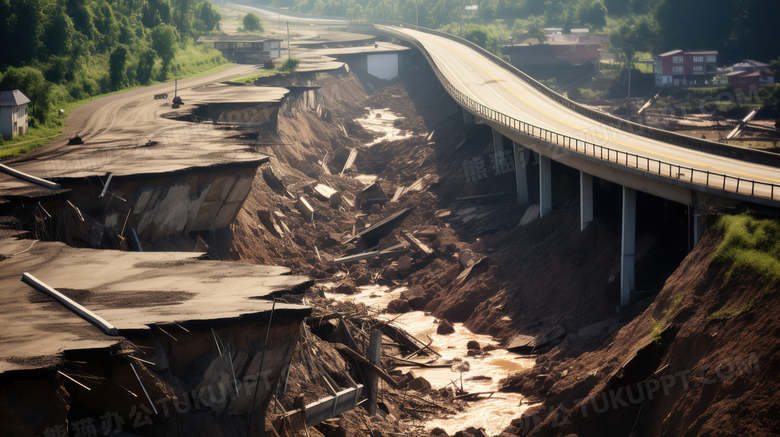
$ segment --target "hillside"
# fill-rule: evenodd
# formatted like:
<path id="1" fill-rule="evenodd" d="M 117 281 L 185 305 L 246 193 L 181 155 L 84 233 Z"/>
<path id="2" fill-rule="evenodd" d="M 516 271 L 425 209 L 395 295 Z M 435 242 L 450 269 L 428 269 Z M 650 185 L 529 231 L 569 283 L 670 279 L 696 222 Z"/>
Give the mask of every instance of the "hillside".
<path id="1" fill-rule="evenodd" d="M 668 280 L 660 294 L 646 310 L 623 328 L 606 334 L 596 350 L 580 354 L 574 352 L 580 340 L 573 334 L 547 355 L 538 359 L 534 368 L 505 380 L 504 391 L 518 391 L 541 398 L 542 403 L 532 407 L 505 432 L 525 436 L 532 430 L 544 436 L 588 436 L 633 435 L 634 430 L 642 430 L 642 436 L 774 435 L 780 431 L 780 407 L 776 399 L 780 344 L 777 327 L 780 323 L 780 302 L 777 298 L 777 223 L 773 220 L 756 220 L 743 215 L 722 218 L 718 226 L 710 228 L 700 242 Z"/>

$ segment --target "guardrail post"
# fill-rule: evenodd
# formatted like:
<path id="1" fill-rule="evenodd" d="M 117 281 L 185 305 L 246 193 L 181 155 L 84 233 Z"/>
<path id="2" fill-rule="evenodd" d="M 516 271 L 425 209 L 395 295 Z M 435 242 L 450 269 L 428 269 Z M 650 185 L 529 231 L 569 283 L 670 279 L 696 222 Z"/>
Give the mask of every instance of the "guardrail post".
<path id="1" fill-rule="evenodd" d="M 621 249 L 621 294 L 620 305 L 627 308 L 631 303 L 631 295 L 634 290 L 635 239 L 636 225 L 636 190 L 623 186 L 622 224 Z"/>

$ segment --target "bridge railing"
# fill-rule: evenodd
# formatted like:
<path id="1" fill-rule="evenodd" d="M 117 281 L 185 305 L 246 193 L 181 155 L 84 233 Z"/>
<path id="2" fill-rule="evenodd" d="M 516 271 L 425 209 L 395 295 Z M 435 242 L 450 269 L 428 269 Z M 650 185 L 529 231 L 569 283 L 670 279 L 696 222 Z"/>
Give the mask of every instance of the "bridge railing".
<path id="1" fill-rule="evenodd" d="M 402 25 L 398 23 L 375 21 L 374 22 L 381 30 L 412 42 L 426 57 L 443 86 L 454 99 L 480 116 L 527 135 L 547 142 L 552 145 L 577 153 L 660 176 L 724 191 L 773 200 L 780 200 L 780 185 L 699 169 L 610 148 L 567 135 L 545 129 L 519 120 L 495 110 L 474 100 L 454 86 L 440 70 L 430 54 L 417 39 L 392 27 Z M 451 39 L 456 38 L 462 43 L 485 52 L 482 48 L 470 42 L 449 34 L 403 23 L 402 26 L 423 32 L 445 36 Z M 692 138 L 662 131 L 666 136 L 657 139 L 675 144 L 674 137 Z M 576 110 L 575 106 L 582 106 L 564 98 L 562 102 L 555 98 L 559 103 Z M 599 112 L 598 116 L 605 116 L 603 123 L 609 124 L 607 118 L 614 118 L 624 123 L 628 122 Z M 545 88 L 544 86 L 515 68 L 519 77 L 525 77 Z M 644 128 L 648 127 L 635 125 Z"/>

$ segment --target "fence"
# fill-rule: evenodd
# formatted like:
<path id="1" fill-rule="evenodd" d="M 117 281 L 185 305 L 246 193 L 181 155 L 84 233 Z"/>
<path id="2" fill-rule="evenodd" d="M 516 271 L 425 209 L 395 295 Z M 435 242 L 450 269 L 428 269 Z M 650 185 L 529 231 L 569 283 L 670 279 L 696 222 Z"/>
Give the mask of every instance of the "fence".
<path id="1" fill-rule="evenodd" d="M 773 200 L 780 200 L 780 185 L 694 168 L 609 148 L 542 128 L 516 119 L 475 101 L 456 88 L 439 69 L 422 43 L 412 36 L 394 29 L 396 25 L 454 40 L 470 47 L 489 58 L 495 63 L 521 78 L 547 97 L 573 110 L 611 127 L 652 138 L 672 144 L 735 158 L 737 153 L 749 158 L 743 160 L 774 166 L 780 165 L 780 158 L 767 153 L 756 153 L 734 147 L 706 141 L 697 141 L 693 138 L 636 124 L 584 107 L 556 93 L 521 71 L 473 43 L 453 35 L 413 25 L 374 20 L 376 28 L 411 42 L 423 53 L 447 92 L 457 101 L 481 116 L 529 136 L 545 141 L 573 152 L 649 173 L 720 190 Z"/>

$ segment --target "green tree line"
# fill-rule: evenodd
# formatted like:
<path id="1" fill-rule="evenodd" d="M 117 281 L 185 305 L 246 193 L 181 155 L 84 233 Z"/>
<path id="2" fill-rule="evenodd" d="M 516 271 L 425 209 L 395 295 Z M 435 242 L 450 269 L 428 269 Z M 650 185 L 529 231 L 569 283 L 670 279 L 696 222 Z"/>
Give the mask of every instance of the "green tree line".
<path id="1" fill-rule="evenodd" d="M 637 51 L 655 54 L 675 49 L 694 50 L 718 50 L 724 63 L 737 62 L 747 57 L 767 61 L 780 57 L 780 45 L 776 44 L 774 23 L 780 15 L 780 2 L 765 0 L 463 0 L 339 0 L 256 0 L 262 5 L 290 7 L 297 12 L 320 15 L 344 16 L 354 20 L 371 19 L 382 19 L 399 21 L 423 26 L 460 33 L 461 7 L 469 5 L 478 5 L 478 15 L 464 18 L 464 23 L 484 26 L 499 43 L 506 43 L 510 36 L 539 35 L 543 27 L 562 27 L 566 33 L 572 28 L 588 28 L 593 32 L 612 34 L 619 49 L 633 47 Z"/>
<path id="2" fill-rule="evenodd" d="M 202 0 L 0 0 L 0 37 L 4 42 L 0 46 L 0 89 L 19 89 L 31 99 L 31 127 L 43 126 L 50 122 L 58 122 L 55 106 L 130 87 L 167 79 L 171 73 L 184 74 L 208 69 L 225 62 L 216 50 L 194 46 L 194 39 L 197 35 L 218 30 L 221 16 L 212 3 Z"/>

